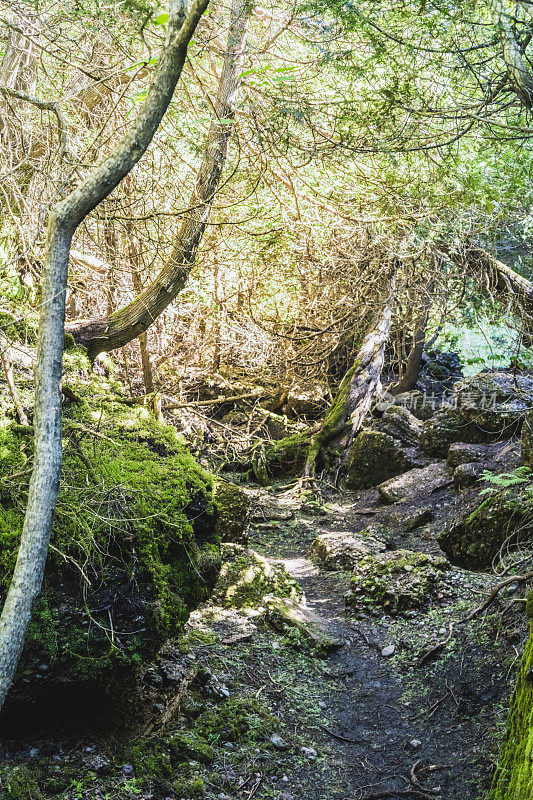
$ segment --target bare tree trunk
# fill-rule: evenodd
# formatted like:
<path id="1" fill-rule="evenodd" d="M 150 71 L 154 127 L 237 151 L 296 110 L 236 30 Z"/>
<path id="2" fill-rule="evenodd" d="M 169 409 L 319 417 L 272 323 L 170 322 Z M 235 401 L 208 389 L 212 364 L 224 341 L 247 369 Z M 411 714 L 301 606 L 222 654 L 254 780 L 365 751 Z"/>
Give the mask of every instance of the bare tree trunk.
<path id="1" fill-rule="evenodd" d="M 26 512 L 17 561 L 0 620 L 0 709 L 3 705 L 14 677 L 35 601 L 40 591 L 48 551 L 53 514 L 59 489 L 62 457 L 61 400 L 60 384 L 64 338 L 65 300 L 70 246 L 74 232 L 82 221 L 120 182 L 144 154 L 170 103 L 186 57 L 188 44 L 209 0 L 196 0 L 187 16 L 184 0 L 171 0 L 168 39 L 157 66 L 152 84 L 131 128 L 112 154 L 93 170 L 83 182 L 50 211 L 44 264 L 36 367 L 35 438 L 35 453 Z"/>
<path id="2" fill-rule="evenodd" d="M 392 391 L 395 395 L 404 392 L 409 391 L 415 388 L 421 366 L 430 307 L 432 302 L 433 281 L 428 288 L 422 306 L 421 312 L 416 320 L 414 333 L 413 344 L 408 357 L 405 370 L 400 379 Z"/>
<path id="3" fill-rule="evenodd" d="M 91 358 L 96 357 L 99 353 L 112 350 L 125 345 L 145 331 L 176 297 L 186 284 L 207 224 L 226 158 L 228 145 L 234 129 L 233 123 L 240 84 L 251 5 L 250 0 L 233 0 L 227 47 L 215 104 L 215 111 L 208 135 L 204 158 L 199 169 L 195 188 L 190 199 L 187 216 L 178 232 L 169 261 L 146 289 L 128 305 L 105 318 L 88 320 L 78 320 L 68 324 L 67 329 L 78 343 L 86 347 Z"/>
<path id="4" fill-rule="evenodd" d="M 510 20 L 510 15 L 505 12 L 503 0 L 489 0 L 489 7 L 494 25 L 497 29 L 504 60 L 510 74 L 514 90 L 519 98 L 528 109 L 533 107 L 533 76 L 527 66 L 519 44 L 514 35 Z M 523 3 L 524 9 L 527 4 Z"/>
<path id="5" fill-rule="evenodd" d="M 394 299 L 394 282 L 389 291 L 389 295 L 381 311 L 373 321 L 363 341 L 354 364 L 342 381 L 322 426 L 313 438 L 311 442 L 304 471 L 304 478 L 315 478 L 317 463 L 327 447 L 345 451 L 349 448 L 369 411 L 380 385 L 380 380 L 384 362 L 385 349 L 390 337 Z"/>

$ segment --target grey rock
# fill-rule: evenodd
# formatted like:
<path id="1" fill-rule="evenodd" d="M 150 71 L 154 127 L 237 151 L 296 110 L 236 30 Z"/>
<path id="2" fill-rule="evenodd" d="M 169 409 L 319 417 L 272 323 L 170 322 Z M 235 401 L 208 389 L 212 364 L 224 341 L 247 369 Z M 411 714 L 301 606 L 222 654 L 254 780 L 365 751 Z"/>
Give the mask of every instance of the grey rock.
<path id="1" fill-rule="evenodd" d="M 433 491 L 450 483 L 452 477 L 444 464 L 440 463 L 433 463 L 421 469 L 413 469 L 398 477 L 393 478 L 381 484 L 378 488 L 380 496 L 385 502 L 390 503 L 417 498 L 428 497 Z"/>
<path id="2" fill-rule="evenodd" d="M 288 749 L 288 745 L 279 734 L 275 733 L 268 738 L 270 742 L 277 750 L 284 750 Z"/>
<path id="3" fill-rule="evenodd" d="M 456 467 L 454 471 L 454 485 L 458 488 L 462 488 L 476 483 L 483 471 L 483 465 L 478 463 L 467 463 L 465 464 L 461 464 Z"/>
<path id="4" fill-rule="evenodd" d="M 381 655 L 384 657 L 391 657 L 395 652 L 395 646 L 391 644 L 385 647 L 381 650 Z"/>

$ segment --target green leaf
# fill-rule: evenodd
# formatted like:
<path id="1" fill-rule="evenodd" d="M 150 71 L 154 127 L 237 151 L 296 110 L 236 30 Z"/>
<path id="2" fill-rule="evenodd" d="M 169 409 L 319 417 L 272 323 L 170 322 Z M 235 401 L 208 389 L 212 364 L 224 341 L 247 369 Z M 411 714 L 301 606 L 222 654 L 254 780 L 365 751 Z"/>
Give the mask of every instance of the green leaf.
<path id="1" fill-rule="evenodd" d="M 155 24 L 162 25 L 166 25 L 169 19 L 169 15 L 168 13 L 164 13 L 159 15 L 154 19 Z"/>

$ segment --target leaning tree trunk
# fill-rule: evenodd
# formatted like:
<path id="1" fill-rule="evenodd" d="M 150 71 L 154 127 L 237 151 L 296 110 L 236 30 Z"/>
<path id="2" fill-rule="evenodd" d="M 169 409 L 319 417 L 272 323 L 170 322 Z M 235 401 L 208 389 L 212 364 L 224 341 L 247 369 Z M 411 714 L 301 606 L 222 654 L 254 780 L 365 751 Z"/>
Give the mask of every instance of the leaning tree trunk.
<path id="1" fill-rule="evenodd" d="M 89 357 L 94 358 L 100 353 L 121 347 L 142 334 L 169 305 L 185 287 L 207 224 L 226 158 L 229 140 L 233 134 L 235 111 L 241 79 L 248 25 L 251 12 L 251 0 L 233 0 L 227 46 L 205 152 L 189 204 L 186 218 L 178 232 L 170 258 L 151 284 L 127 306 L 104 318 L 87 320 L 77 320 L 67 325 L 67 330 L 79 344 L 87 348 Z"/>
<path id="2" fill-rule="evenodd" d="M 363 341 L 353 366 L 344 377 L 323 424 L 311 441 L 303 476 L 312 480 L 315 476 L 317 464 L 327 449 L 347 451 L 370 409 L 379 388 L 384 363 L 385 349 L 390 337 L 394 299 L 394 281 L 389 289 L 389 295 L 381 311 L 374 319 Z"/>
<path id="3" fill-rule="evenodd" d="M 396 385 L 391 390 L 394 395 L 414 389 L 421 369 L 422 359 L 426 338 L 426 333 L 430 307 L 432 302 L 433 282 L 431 282 L 423 301 L 420 313 L 416 321 L 413 340 L 413 344 L 408 357 L 404 373 Z"/>
<path id="4" fill-rule="evenodd" d="M 94 169 L 84 181 L 50 211 L 44 264 L 36 367 L 35 438 L 35 451 L 26 512 L 17 561 L 0 620 L 0 709 L 13 680 L 21 653 L 34 602 L 40 591 L 49 544 L 53 514 L 59 489 L 62 455 L 61 406 L 60 384 L 64 338 L 65 300 L 70 246 L 75 230 L 90 212 L 113 190 L 140 159 L 150 143 L 171 100 L 185 61 L 188 44 L 210 0 L 195 0 L 189 14 L 185 14 L 185 0 L 170 0 L 169 37 L 155 71 L 154 79 L 131 129 L 108 158 Z"/>

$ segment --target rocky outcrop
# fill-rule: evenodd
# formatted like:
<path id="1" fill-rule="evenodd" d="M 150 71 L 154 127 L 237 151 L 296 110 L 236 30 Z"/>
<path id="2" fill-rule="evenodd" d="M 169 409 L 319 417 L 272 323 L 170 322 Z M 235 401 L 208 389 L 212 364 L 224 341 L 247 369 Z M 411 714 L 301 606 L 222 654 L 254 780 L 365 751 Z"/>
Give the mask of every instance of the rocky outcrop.
<path id="1" fill-rule="evenodd" d="M 346 487 L 352 489 L 369 488 L 375 486 L 392 477 L 411 469 L 419 462 L 414 449 L 407 450 L 399 441 L 388 434 L 378 430 L 368 429 L 363 429 L 356 438 L 351 450 L 346 469 L 345 480 Z"/>
<path id="2" fill-rule="evenodd" d="M 78 350 L 65 353 L 66 374 L 78 400 L 65 406 L 64 418 L 64 455 L 62 481 L 42 591 L 34 612 L 11 702 L 22 696 L 29 700 L 88 686 L 94 699 L 106 692 L 119 701 L 130 696 L 141 664 L 150 659 L 168 637 L 178 633 L 192 610 L 208 598 L 221 566 L 211 477 L 197 464 L 172 427 L 159 424 L 145 407 L 122 402 L 117 383 L 92 373 L 87 359 Z M 31 457 L 32 430 L 6 421 L 0 431 L 0 603 L 6 594 L 16 557 L 29 476 L 28 462 Z"/>
<path id="3" fill-rule="evenodd" d="M 324 533 L 318 536 L 311 545 L 310 556 L 328 570 L 351 570 L 354 566 L 363 556 L 386 550 L 386 540 L 393 532 L 381 525 L 374 525 L 355 533 L 349 531 Z"/>
<path id="4" fill-rule="evenodd" d="M 440 546 L 454 564 L 471 569 L 482 569 L 490 566 L 504 544 L 511 546 L 533 534 L 533 504 L 530 492 L 525 488 L 518 486 L 501 490 L 488 497 L 473 511 L 444 530 L 438 537 Z"/>
<path id="5" fill-rule="evenodd" d="M 441 407 L 439 411 L 423 424 L 420 442 L 423 449 L 432 455 L 445 456 L 451 443 L 455 442 L 478 443 L 492 442 L 510 437 L 520 430 L 527 411 L 533 407 L 533 377 L 526 375 L 517 375 L 501 372 L 487 372 L 463 379 L 455 385 L 452 395 L 446 399 L 449 407 Z"/>
<path id="6" fill-rule="evenodd" d="M 355 566 L 350 590 L 346 597 L 346 604 L 361 611 L 376 608 L 381 609 L 392 615 L 419 608 L 448 590 L 445 584 L 446 576 L 449 565 L 444 557 L 437 557 L 408 550 L 399 550 L 363 557 Z"/>
<path id="7" fill-rule="evenodd" d="M 265 596 L 269 595 L 296 600 L 301 600 L 303 592 L 300 586 L 289 574 L 283 565 L 265 558 L 254 551 L 237 544 L 222 544 L 222 556 L 223 562 L 218 582 L 213 593 L 213 601 L 225 607 L 256 608 L 262 605 Z"/>
<path id="8" fill-rule="evenodd" d="M 401 501 L 415 500 L 419 501 L 427 497 L 440 488 L 450 484 L 452 479 L 450 472 L 444 464 L 437 462 L 420 469 L 413 469 L 398 477 L 389 480 L 381 484 L 378 488 L 381 499 L 387 503 L 395 503 Z"/>

